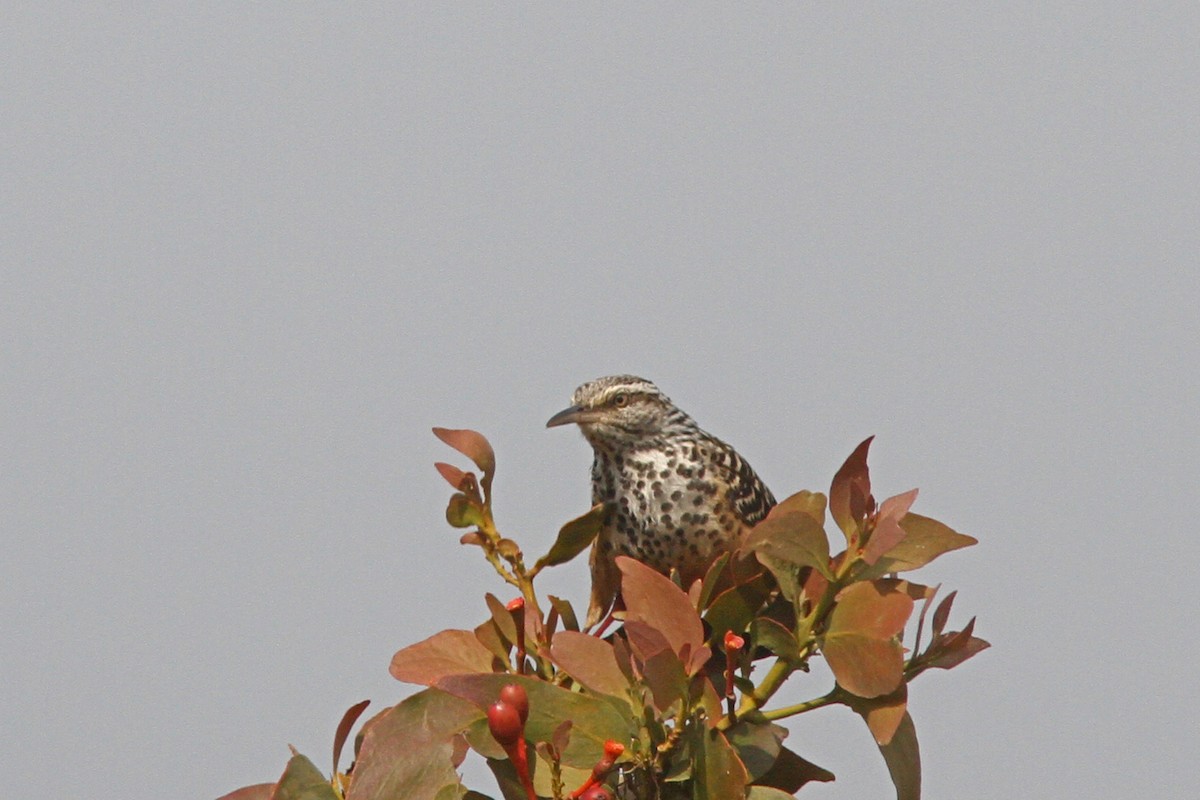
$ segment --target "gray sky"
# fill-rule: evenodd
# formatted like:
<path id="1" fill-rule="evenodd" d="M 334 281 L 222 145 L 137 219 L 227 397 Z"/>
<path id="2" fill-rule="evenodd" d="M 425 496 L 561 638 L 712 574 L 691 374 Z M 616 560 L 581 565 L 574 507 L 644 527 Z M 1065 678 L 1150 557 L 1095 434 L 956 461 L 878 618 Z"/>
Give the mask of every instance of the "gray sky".
<path id="1" fill-rule="evenodd" d="M 825 490 L 839 462 L 869 433 L 877 495 L 922 487 L 916 508 L 982 540 L 917 574 L 959 590 L 954 622 L 974 614 L 994 648 L 953 672 L 923 675 L 912 689 L 929 797 L 1184 797 L 1200 780 L 1194 608 L 1195 502 L 1199 463 L 1200 13 L 1194 4 L 1035 4 L 772 9 L 526 5 L 410 13 L 373 4 L 154 4 L 153 11 L 20 2 L 0 22 L 0 368 L 3 372 L 0 583 L 2 766 L 6 791 L 21 797 L 203 798 L 278 776 L 291 742 L 327 769 L 329 743 L 342 709 L 366 697 L 380 708 L 414 691 L 386 674 L 392 652 L 441 628 L 477 625 L 484 591 L 506 593 L 477 552 L 463 550 L 441 516 L 448 491 L 430 465 L 453 455 L 429 434 L 430 425 L 479 428 L 498 449 L 498 521 L 532 553 L 545 549 L 561 522 L 587 509 L 589 449 L 576 433 L 541 427 L 580 381 L 621 370 L 649 376 L 705 427 L 738 447 L 780 497 L 802 488 Z M 800 717 L 789 743 L 839 778 L 801 793 L 810 798 L 889 797 L 888 775 L 860 719 L 841 708 Z M 586 599 L 583 561 L 547 574 L 543 590 Z M 830 679 L 819 670 L 784 699 L 823 694 Z"/>

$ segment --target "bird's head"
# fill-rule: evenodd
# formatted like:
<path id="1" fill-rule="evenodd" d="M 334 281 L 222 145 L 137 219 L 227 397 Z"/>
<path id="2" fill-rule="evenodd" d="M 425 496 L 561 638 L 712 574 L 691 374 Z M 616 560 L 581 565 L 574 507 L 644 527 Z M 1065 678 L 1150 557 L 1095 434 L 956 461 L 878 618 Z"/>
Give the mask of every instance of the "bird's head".
<path id="1" fill-rule="evenodd" d="M 547 423 L 548 428 L 574 423 L 578 424 L 582 432 L 594 448 L 610 450 L 632 449 L 660 442 L 663 438 L 694 426 L 689 417 L 681 411 L 650 381 L 632 375 L 618 375 L 600 378 L 583 384 L 575 390 L 569 407 L 554 415 Z"/>

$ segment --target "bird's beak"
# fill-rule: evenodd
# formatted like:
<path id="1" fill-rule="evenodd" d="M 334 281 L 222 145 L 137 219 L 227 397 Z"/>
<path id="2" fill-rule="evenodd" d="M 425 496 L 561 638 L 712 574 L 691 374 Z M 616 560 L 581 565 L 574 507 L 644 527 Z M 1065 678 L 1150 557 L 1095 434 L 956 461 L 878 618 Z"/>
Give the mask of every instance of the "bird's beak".
<path id="1" fill-rule="evenodd" d="M 581 406 L 573 405 L 553 415 L 546 423 L 547 428 L 555 427 L 569 424 L 583 422 L 587 420 L 587 410 Z"/>

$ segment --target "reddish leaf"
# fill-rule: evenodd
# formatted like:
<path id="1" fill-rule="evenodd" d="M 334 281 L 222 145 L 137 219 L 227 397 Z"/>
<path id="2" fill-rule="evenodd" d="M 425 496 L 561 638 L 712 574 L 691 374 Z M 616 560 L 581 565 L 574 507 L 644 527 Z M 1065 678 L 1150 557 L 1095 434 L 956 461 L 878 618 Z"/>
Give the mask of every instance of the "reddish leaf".
<path id="1" fill-rule="evenodd" d="M 333 773 L 337 773 L 342 749 L 352 727 L 369 704 L 370 700 L 364 700 L 347 709 L 337 727 L 333 744 Z"/>
<path id="2" fill-rule="evenodd" d="M 457 787 L 460 782 L 453 766 L 456 736 L 474 722 L 483 721 L 483 711 L 474 704 L 435 689 L 427 689 L 408 698 L 398 705 L 379 714 L 364 725 L 363 740 L 346 800 L 384 800 L 400 796 L 412 798 L 435 798 L 448 786 Z"/>
<path id="3" fill-rule="evenodd" d="M 906 593 L 898 591 L 894 583 L 884 581 L 855 583 L 840 592 L 837 598 L 837 604 L 832 613 L 829 628 L 829 633 L 859 633 L 873 638 L 886 639 L 897 635 L 903 628 L 913 609 L 913 600 Z"/>
<path id="4" fill-rule="evenodd" d="M 490 593 L 485 593 L 485 601 L 499 632 L 509 644 L 515 644 L 517 640 L 517 628 L 512 612 L 494 595 Z"/>
<path id="5" fill-rule="evenodd" d="M 827 635 L 823 648 L 826 659 L 839 685 L 855 695 L 868 698 L 880 696 L 895 690 L 902 680 L 904 659 L 902 647 L 894 639 L 882 640 L 854 633 Z"/>
<path id="6" fill-rule="evenodd" d="M 989 642 L 972 636 L 976 620 L 973 617 L 962 631 L 947 633 L 936 637 L 925 654 L 932 659 L 925 662 L 929 667 L 949 669 L 991 646 Z"/>
<path id="7" fill-rule="evenodd" d="M 913 570 L 925 565 L 944 553 L 976 544 L 977 539 L 957 532 L 938 521 L 910 512 L 898 522 L 905 532 L 904 539 L 859 576 L 865 580 L 891 573 Z"/>
<path id="8" fill-rule="evenodd" d="M 616 563 L 623 575 L 621 593 L 626 605 L 626 622 L 642 622 L 660 631 L 670 644 L 675 653 L 685 659 L 704 642 L 703 626 L 699 617 L 685 593 L 669 579 L 630 557 L 616 557 Z"/>
<path id="9" fill-rule="evenodd" d="M 473 430 L 461 429 L 450 429 L 434 427 L 433 432 L 438 438 L 451 447 L 470 458 L 484 474 L 485 484 L 495 469 L 495 456 L 493 448 L 484 436 Z"/>
<path id="10" fill-rule="evenodd" d="M 849 541 L 856 536 L 866 511 L 865 500 L 870 494 L 870 482 L 867 458 L 869 447 L 874 437 L 872 436 L 863 441 L 846 460 L 833 479 L 829 495 L 829 511 Z"/>
<path id="11" fill-rule="evenodd" d="M 869 539 L 863 553 L 863 560 L 870 565 L 876 564 L 879 558 L 893 549 L 905 537 L 906 533 L 899 523 L 915 500 L 918 493 L 917 488 L 906 493 L 889 498 L 882 503 Z"/>
<path id="12" fill-rule="evenodd" d="M 919 748 L 914 725 L 910 716 L 906 711 L 889 744 L 879 746 L 897 791 L 897 800 L 920 800 L 921 772 Z"/>
<path id="13" fill-rule="evenodd" d="M 890 742 L 906 714 L 907 696 L 907 684 L 902 683 L 897 690 L 888 695 L 871 699 L 851 698 L 848 703 L 851 708 L 863 717 L 878 745 L 885 745 Z"/>
<path id="14" fill-rule="evenodd" d="M 929 590 L 922 605 L 918 620 L 917 629 L 913 645 L 913 651 L 918 653 L 920 649 L 921 639 L 927 613 L 932 604 L 933 600 L 942 585 L 940 583 Z"/>
<path id="15" fill-rule="evenodd" d="M 447 463 L 437 461 L 434 465 L 443 478 L 454 488 L 461 491 L 463 490 L 463 484 L 469 473 Z"/>
<path id="16" fill-rule="evenodd" d="M 935 611 L 932 622 L 931 634 L 933 639 L 937 639 L 941 634 L 945 627 L 955 598 L 957 594 L 957 590 L 949 593 L 941 602 Z"/>
<path id="17" fill-rule="evenodd" d="M 664 712 L 685 695 L 687 690 L 687 677 L 684 666 L 678 655 L 669 649 L 662 649 L 643 661 L 641 670 L 644 684 L 650 689 L 654 705 L 660 712 Z"/>
<path id="18" fill-rule="evenodd" d="M 474 629 L 473 633 L 479 642 L 494 656 L 503 664 L 508 665 L 512 644 L 506 641 L 500 632 L 498 627 L 493 619 L 489 618 Z"/>
<path id="19" fill-rule="evenodd" d="M 217 799 L 219 800 L 270 800 L 272 794 L 276 785 L 275 783 L 263 783 L 240 788 L 228 794 Z"/>
<path id="20" fill-rule="evenodd" d="M 854 583 L 840 593 L 822 645 L 822 650 L 839 684 L 848 691 L 861 697 L 875 697 L 889 693 L 897 688 L 903 677 L 903 650 L 894 638 L 903 628 L 913 608 L 913 601 L 908 595 L 885 585 L 879 586 L 873 583 Z"/>
<path id="21" fill-rule="evenodd" d="M 781 747 L 779 755 L 769 771 L 755 782 L 760 786 L 776 788 L 789 794 L 794 794 L 807 783 L 814 781 L 821 782 L 830 782 L 835 780 L 835 776 L 830 772 L 804 759 L 786 747 Z"/>
<path id="22" fill-rule="evenodd" d="M 547 742 L 564 719 L 573 721 L 570 743 L 563 753 L 563 762 L 569 766 L 590 769 L 603 755 L 604 742 L 608 739 L 629 741 L 633 724 L 629 706 L 623 703 L 613 703 L 604 697 L 567 690 L 542 680 L 528 677 L 501 674 L 485 675 L 462 675 L 444 677 L 438 683 L 438 687 L 477 706 L 481 711 L 494 702 L 503 686 L 517 683 L 527 691 L 530 711 L 526 727 L 526 740 Z M 477 741 L 468 734 L 473 744 Z"/>
<path id="23" fill-rule="evenodd" d="M 605 513 L 605 504 L 597 504 L 587 513 L 570 521 L 563 525 L 550 551 L 536 562 L 532 572 L 540 571 L 543 567 L 563 564 L 573 559 L 593 542 L 600 530 Z"/>
<path id="24" fill-rule="evenodd" d="M 794 794 L 771 787 L 759 785 L 754 785 L 749 787 L 749 791 L 746 796 L 746 800 L 793 800 Z"/>
<path id="25" fill-rule="evenodd" d="M 330 783 L 308 758 L 296 753 L 289 761 L 285 770 L 270 796 L 272 800 L 339 800 Z"/>
<path id="26" fill-rule="evenodd" d="M 576 681 L 593 692 L 623 698 L 627 695 L 629 685 L 619 667 L 612 646 L 607 642 L 590 635 L 567 630 L 556 633 L 551 644 L 551 656 L 555 663 Z"/>
<path id="27" fill-rule="evenodd" d="M 397 680 L 429 686 L 435 683 L 444 676 L 466 673 L 491 673 L 493 654 L 480 641 L 472 631 L 458 630 L 445 630 L 397 652 L 392 659 L 389 671 Z"/>

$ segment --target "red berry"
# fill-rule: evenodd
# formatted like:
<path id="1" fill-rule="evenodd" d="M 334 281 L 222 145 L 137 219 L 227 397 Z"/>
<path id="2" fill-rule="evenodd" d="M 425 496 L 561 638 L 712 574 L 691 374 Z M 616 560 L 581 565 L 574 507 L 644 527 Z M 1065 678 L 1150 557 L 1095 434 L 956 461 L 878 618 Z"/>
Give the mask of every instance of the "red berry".
<path id="1" fill-rule="evenodd" d="M 490 732 L 495 740 L 503 747 L 507 749 L 521 740 L 523 732 L 523 723 L 517 710 L 510 704 L 500 699 L 487 709 L 487 715 Z"/>
<path id="2" fill-rule="evenodd" d="M 580 796 L 579 800 L 613 800 L 613 795 L 605 785 L 601 784 L 596 784 L 591 787 Z"/>
<path id="3" fill-rule="evenodd" d="M 500 701 L 507 703 L 515 709 L 519 715 L 523 727 L 528 718 L 529 710 L 529 704 L 527 694 L 523 687 L 517 684 L 510 684 L 505 686 L 500 690 L 499 697 Z"/>

